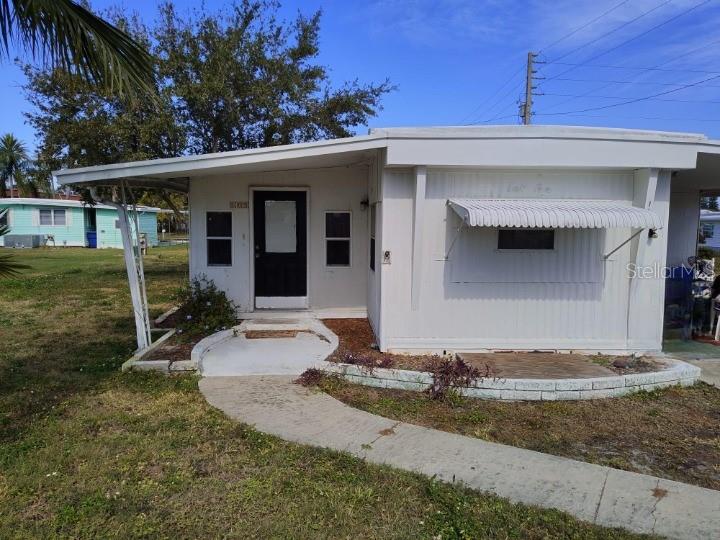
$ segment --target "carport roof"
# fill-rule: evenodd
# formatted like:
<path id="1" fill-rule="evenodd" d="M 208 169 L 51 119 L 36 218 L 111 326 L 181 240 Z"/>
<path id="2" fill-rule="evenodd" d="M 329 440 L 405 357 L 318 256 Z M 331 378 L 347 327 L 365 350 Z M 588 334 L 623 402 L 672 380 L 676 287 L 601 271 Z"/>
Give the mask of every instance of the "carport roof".
<path id="1" fill-rule="evenodd" d="M 711 147 L 715 144 L 699 134 L 562 126 L 533 126 L 433 127 L 393 128 L 372 129 L 368 135 L 321 141 L 226 152 L 122 163 L 56 171 L 54 175 L 60 183 L 90 186 L 118 185 L 121 180 L 129 185 L 187 191 L 190 178 L 217 174 L 321 168 L 369 163 L 375 156 L 378 149 L 386 148 L 385 166 L 404 167 L 418 165 L 438 166 L 523 167 L 561 167 L 630 168 L 635 167 L 694 168 L 698 146 Z"/>

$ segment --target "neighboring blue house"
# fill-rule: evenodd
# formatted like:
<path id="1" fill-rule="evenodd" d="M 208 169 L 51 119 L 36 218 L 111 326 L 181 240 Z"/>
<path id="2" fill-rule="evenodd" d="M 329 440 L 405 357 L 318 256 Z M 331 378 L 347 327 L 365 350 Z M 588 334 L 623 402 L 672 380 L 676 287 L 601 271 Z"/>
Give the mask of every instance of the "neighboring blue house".
<path id="1" fill-rule="evenodd" d="M 50 245 L 101 248 L 123 248 L 116 210 L 109 206 L 99 204 L 91 207 L 79 201 L 71 200 L 24 198 L 1 198 L 0 203 L 0 211 L 8 209 L 7 214 L 1 219 L 7 223 L 11 230 L 6 236 L 0 238 L 0 246 L 16 246 L 12 241 L 14 235 L 41 235 L 43 244 Z M 146 207 L 138 207 L 138 217 L 140 232 L 146 235 L 149 246 L 158 246 L 157 223 L 158 208 Z"/>
<path id="2" fill-rule="evenodd" d="M 700 213 L 700 245 L 716 250 L 720 250 L 720 211 L 713 211 L 703 209 Z"/>

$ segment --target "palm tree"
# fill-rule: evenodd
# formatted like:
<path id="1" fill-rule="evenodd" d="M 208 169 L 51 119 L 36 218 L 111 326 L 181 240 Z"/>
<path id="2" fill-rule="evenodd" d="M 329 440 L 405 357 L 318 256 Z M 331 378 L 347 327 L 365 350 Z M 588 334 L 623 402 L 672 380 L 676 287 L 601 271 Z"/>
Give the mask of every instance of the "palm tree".
<path id="1" fill-rule="evenodd" d="M 119 93 L 132 94 L 142 92 L 151 92 L 155 89 L 151 55 L 124 32 L 96 15 L 75 1 L 71 0 L 0 0 L 0 58 L 11 55 L 10 46 L 14 43 L 36 59 L 48 60 L 52 65 L 76 72 L 87 80 Z"/>
<path id="2" fill-rule="evenodd" d="M 13 179 L 16 183 L 28 159 L 28 156 L 25 145 L 9 132 L 0 138 L 0 197 L 7 197 L 7 188 L 6 183 L 9 182 L 11 191 L 12 189 Z"/>

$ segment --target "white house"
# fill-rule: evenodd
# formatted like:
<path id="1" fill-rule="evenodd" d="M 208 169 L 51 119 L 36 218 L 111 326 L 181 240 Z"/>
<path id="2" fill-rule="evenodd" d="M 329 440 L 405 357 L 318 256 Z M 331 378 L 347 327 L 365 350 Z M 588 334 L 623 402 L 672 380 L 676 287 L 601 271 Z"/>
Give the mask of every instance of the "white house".
<path id="1" fill-rule="evenodd" d="M 660 350 L 662 341 L 664 286 L 662 267 L 684 261 L 695 252 L 699 193 L 720 187 L 720 144 L 694 134 L 551 126 L 496 126 L 372 129 L 368 136 L 240 151 L 58 171 L 60 184 L 141 186 L 188 191 L 190 215 L 190 274 L 211 277 L 246 313 L 269 309 L 307 309 L 320 316 L 368 316 L 381 350 L 412 351 L 535 349 L 633 352 Z"/>

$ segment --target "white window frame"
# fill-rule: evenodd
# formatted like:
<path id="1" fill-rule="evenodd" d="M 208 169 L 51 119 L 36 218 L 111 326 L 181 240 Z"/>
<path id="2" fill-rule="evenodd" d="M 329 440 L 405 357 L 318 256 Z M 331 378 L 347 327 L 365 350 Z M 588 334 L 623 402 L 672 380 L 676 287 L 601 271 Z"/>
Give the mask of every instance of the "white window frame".
<path id="1" fill-rule="evenodd" d="M 702 223 L 701 227 L 701 231 L 704 238 L 713 238 L 714 236 L 714 223 L 709 223 L 705 222 L 707 223 Z M 709 235 L 707 231 L 708 231 L 709 229 Z"/>
<path id="2" fill-rule="evenodd" d="M 353 228 L 352 224 L 353 218 L 351 210 L 326 210 L 323 215 L 324 253 L 324 266 L 329 269 L 348 268 L 352 268 L 353 262 L 353 251 L 352 238 Z M 328 265 L 328 241 L 337 240 L 348 241 L 349 247 L 349 260 L 347 265 Z M 348 214 L 349 218 L 349 237 L 331 237 L 327 236 L 327 214 Z"/>
<path id="3" fill-rule="evenodd" d="M 211 268 L 228 268 L 233 266 L 235 259 L 233 251 L 234 249 L 232 238 L 234 220 L 232 211 L 226 210 L 206 210 L 205 215 L 205 261 L 206 267 Z M 230 214 L 231 223 L 230 236 L 209 236 L 207 233 L 207 213 L 226 213 Z M 230 240 L 230 264 L 209 264 L 209 240 Z"/>
<path id="4" fill-rule="evenodd" d="M 68 222 L 68 214 L 67 209 L 63 208 L 38 208 L 38 225 L 44 227 L 66 227 Z M 47 211 L 50 212 L 51 224 L 43 224 L 41 216 L 43 211 Z M 62 212 L 65 218 L 64 223 L 60 224 L 56 223 L 56 212 Z"/>

